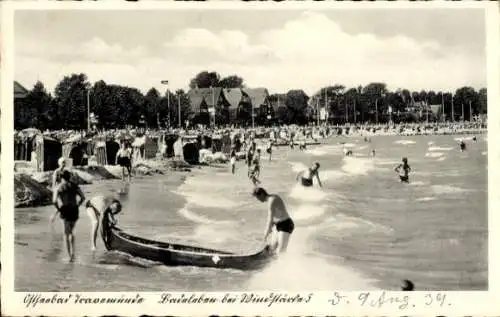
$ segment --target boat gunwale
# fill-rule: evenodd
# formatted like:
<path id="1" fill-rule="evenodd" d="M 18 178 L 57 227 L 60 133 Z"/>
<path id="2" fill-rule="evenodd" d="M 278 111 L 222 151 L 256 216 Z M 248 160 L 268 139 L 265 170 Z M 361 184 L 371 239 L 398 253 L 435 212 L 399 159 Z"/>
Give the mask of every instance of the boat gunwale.
<path id="1" fill-rule="evenodd" d="M 266 252 L 267 247 L 259 251 L 254 253 L 240 254 L 225 252 L 227 253 L 216 253 L 217 252 L 224 252 L 226 251 L 215 250 L 214 249 L 214 253 L 202 252 L 191 251 L 170 249 L 153 245 L 143 243 L 129 239 L 128 239 L 121 234 L 124 234 L 136 238 L 142 239 L 156 243 L 163 243 L 158 241 L 150 240 L 134 236 L 126 233 L 117 227 L 110 228 L 110 229 L 116 237 L 136 245 L 140 245 L 145 247 L 163 251 L 181 254 L 186 254 L 208 256 L 217 256 L 220 258 L 231 258 L 254 257 L 260 255 Z M 176 245 L 175 243 L 171 245 Z"/>

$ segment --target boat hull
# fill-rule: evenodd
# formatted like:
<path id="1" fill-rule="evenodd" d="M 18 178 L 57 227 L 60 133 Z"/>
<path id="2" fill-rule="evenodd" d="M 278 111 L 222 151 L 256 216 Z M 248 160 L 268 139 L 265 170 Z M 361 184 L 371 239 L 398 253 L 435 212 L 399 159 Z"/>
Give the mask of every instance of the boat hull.
<path id="1" fill-rule="evenodd" d="M 108 250 L 120 251 L 134 256 L 161 263 L 168 266 L 189 266 L 206 267 L 226 269 L 249 270 L 255 270 L 264 267 L 274 255 L 269 246 L 264 247 L 262 250 L 251 254 L 240 255 L 229 252 L 210 249 L 156 241 L 151 240 L 131 235 L 112 225 L 107 221 L 103 221 L 103 225 L 101 230 L 101 234 L 105 245 Z"/>

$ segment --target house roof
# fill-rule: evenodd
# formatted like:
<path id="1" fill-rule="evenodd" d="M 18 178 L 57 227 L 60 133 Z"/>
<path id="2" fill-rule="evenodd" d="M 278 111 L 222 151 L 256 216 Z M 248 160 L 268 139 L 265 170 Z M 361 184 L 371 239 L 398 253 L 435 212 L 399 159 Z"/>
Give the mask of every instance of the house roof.
<path id="1" fill-rule="evenodd" d="M 226 99 L 229 103 L 231 109 L 236 109 L 239 105 L 239 104 L 242 100 L 243 95 L 241 89 L 237 88 L 233 88 L 231 89 L 223 89 L 223 92 Z"/>
<path id="2" fill-rule="evenodd" d="M 435 104 L 437 105 L 430 105 L 430 108 L 432 112 L 434 115 L 438 115 L 442 112 L 441 110 L 442 108 L 440 104 Z"/>
<path id="3" fill-rule="evenodd" d="M 200 106 L 204 103 L 209 107 L 213 107 L 215 103 L 220 99 L 222 92 L 222 88 L 218 87 L 213 88 L 200 88 L 192 89 L 188 92 L 188 96 L 190 100 L 191 105 L 194 111 L 197 112 L 200 110 Z"/>
<path id="4" fill-rule="evenodd" d="M 14 81 L 14 98 L 25 98 L 29 91 L 24 87 L 16 81 Z"/>
<path id="5" fill-rule="evenodd" d="M 243 88 L 242 91 L 245 94 L 250 98 L 250 102 L 251 102 L 254 108 L 258 108 L 263 105 L 267 105 L 269 104 L 268 99 L 269 94 L 266 88 L 253 88 L 251 89 L 247 88 Z"/>

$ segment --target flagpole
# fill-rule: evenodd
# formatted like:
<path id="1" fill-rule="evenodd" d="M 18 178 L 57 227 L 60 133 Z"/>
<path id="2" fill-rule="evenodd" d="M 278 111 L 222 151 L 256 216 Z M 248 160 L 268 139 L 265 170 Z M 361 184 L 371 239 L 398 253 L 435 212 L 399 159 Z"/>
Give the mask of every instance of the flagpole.
<path id="1" fill-rule="evenodd" d="M 215 129 L 215 90 L 212 86 L 211 88 L 212 88 L 213 109 L 213 118 L 214 116 L 213 122 L 213 126 Z"/>
<path id="2" fill-rule="evenodd" d="M 452 115 L 452 122 L 454 122 L 454 107 L 453 98 L 454 100 L 453 95 L 453 93 L 451 93 L 451 107 L 452 113 L 451 111 Z"/>
<path id="3" fill-rule="evenodd" d="M 428 102 L 426 98 L 426 106 L 425 104 L 426 108 L 426 122 L 428 125 Z"/>
<path id="4" fill-rule="evenodd" d="M 180 95 L 179 93 L 177 100 L 178 98 L 178 122 L 179 130 L 182 126 L 181 117 L 181 106 Z"/>
<path id="5" fill-rule="evenodd" d="M 319 98 L 318 98 L 316 103 L 317 113 L 317 124 L 319 127 L 320 123 L 320 107 Z"/>
<path id="6" fill-rule="evenodd" d="M 471 122 L 472 114 L 471 102 L 469 99 L 469 122 Z"/>
<path id="7" fill-rule="evenodd" d="M 89 132 L 91 128 L 90 115 L 90 87 L 87 91 L 87 129 Z"/>
<path id="8" fill-rule="evenodd" d="M 466 121 L 465 120 L 464 113 L 464 106 L 463 101 L 461 105 L 462 113 L 462 122 Z"/>
<path id="9" fill-rule="evenodd" d="M 170 106 L 169 95 L 169 91 L 168 87 L 169 81 L 167 80 L 162 80 L 161 83 L 162 84 L 166 86 L 167 101 L 167 105 L 168 123 L 168 127 L 170 130 L 170 123 L 171 125 L 170 118 Z M 157 119 L 158 129 L 160 129 L 160 127 L 159 112 L 157 108 Z"/>
<path id="10" fill-rule="evenodd" d="M 344 98 L 346 113 L 346 123 L 348 123 L 348 104 L 346 100 Z"/>
<path id="11" fill-rule="evenodd" d="M 356 97 L 355 97 L 353 106 L 354 110 L 353 108 L 354 112 L 354 116 L 353 121 L 354 119 L 354 124 L 356 124 Z"/>
<path id="12" fill-rule="evenodd" d="M 444 95 L 442 91 L 441 94 L 442 99 L 441 97 L 442 113 L 443 121 L 444 123 L 445 117 L 444 101 Z"/>

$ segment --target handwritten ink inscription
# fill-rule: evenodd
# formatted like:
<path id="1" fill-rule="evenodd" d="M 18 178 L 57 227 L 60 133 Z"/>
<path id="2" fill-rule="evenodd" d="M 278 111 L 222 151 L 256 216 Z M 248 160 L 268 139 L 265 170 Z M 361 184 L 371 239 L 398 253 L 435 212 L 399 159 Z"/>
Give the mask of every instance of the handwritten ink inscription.
<path id="1" fill-rule="evenodd" d="M 389 306 L 401 310 L 418 307 L 440 307 L 451 306 L 451 303 L 447 301 L 446 294 L 444 293 L 428 293 L 423 296 L 423 298 L 414 294 L 402 295 L 390 295 L 385 291 L 383 292 L 361 292 L 355 295 L 349 294 L 349 295 L 338 292 L 334 292 L 328 302 L 333 306 L 358 305 L 362 307 L 381 308 Z"/>

